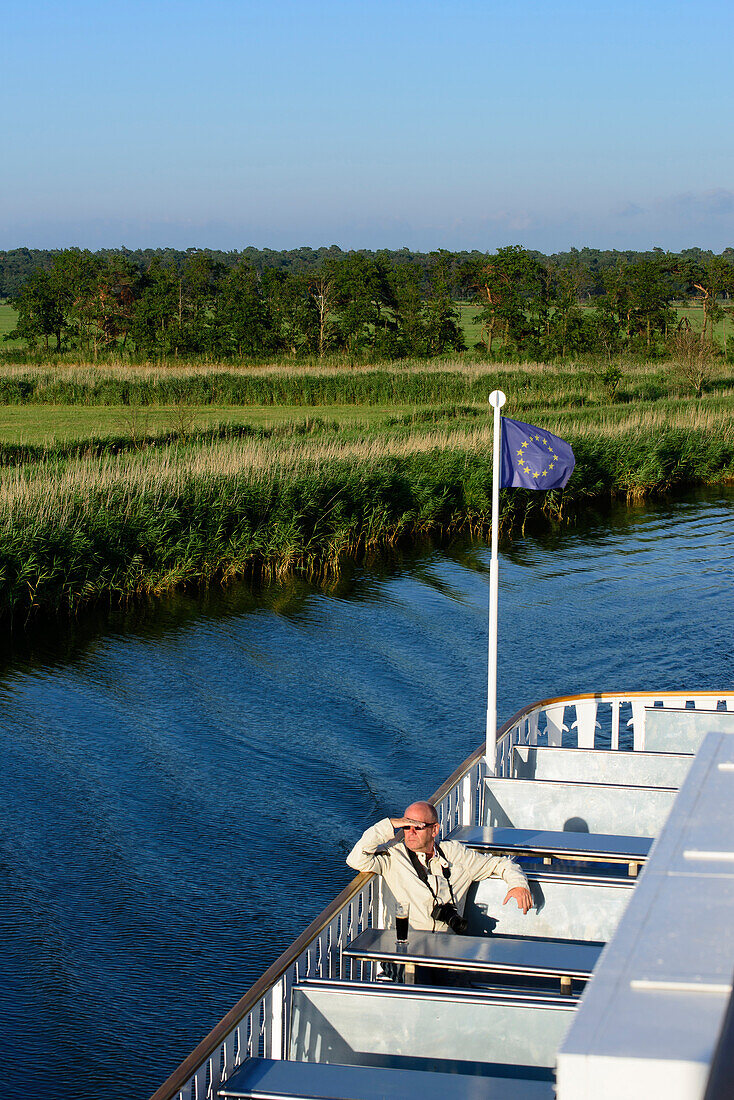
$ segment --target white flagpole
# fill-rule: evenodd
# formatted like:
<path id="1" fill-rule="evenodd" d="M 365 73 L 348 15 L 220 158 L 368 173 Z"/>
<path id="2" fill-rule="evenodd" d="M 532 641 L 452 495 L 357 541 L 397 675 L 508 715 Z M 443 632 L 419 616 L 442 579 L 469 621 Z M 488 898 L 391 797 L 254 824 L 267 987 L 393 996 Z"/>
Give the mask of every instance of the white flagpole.
<path id="1" fill-rule="evenodd" d="M 493 465 L 490 578 L 489 613 L 488 682 L 488 696 L 486 738 L 486 763 L 489 774 L 495 774 L 496 764 L 497 701 L 498 607 L 498 536 L 499 514 L 499 492 L 501 476 L 500 444 L 501 432 L 501 418 L 500 411 L 506 400 L 505 394 L 499 389 L 490 393 L 489 402 L 494 411 L 493 438 Z"/>

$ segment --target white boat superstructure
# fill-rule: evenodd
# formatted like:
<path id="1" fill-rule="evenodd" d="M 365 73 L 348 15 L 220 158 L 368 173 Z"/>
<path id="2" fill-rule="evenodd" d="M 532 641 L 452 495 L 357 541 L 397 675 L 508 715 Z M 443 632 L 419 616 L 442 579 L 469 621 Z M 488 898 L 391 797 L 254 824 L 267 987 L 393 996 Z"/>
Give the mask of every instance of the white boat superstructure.
<path id="1" fill-rule="evenodd" d="M 527 916 L 503 902 L 505 884 L 493 878 L 478 883 L 467 898 L 468 935 L 410 933 L 406 946 L 398 945 L 386 919 L 392 903 L 381 879 L 361 873 L 351 882 L 154 1094 L 153 1100 L 210 1100 L 239 1097 L 279 1100 L 402 1097 L 417 1089 L 424 1097 L 497 1097 L 506 1100 L 648 1098 L 652 1089 L 671 1100 L 723 1100 L 734 1095 L 731 1077 L 734 1037 L 726 1035 L 734 959 L 734 693 L 606 693 L 552 699 L 524 708 L 497 734 L 495 767 L 487 767 L 483 744 L 435 794 L 443 836 L 523 860 L 535 904 Z M 462 974 L 462 985 L 423 984 L 421 966 Z M 402 982 L 384 981 L 382 964 L 403 965 Z"/>

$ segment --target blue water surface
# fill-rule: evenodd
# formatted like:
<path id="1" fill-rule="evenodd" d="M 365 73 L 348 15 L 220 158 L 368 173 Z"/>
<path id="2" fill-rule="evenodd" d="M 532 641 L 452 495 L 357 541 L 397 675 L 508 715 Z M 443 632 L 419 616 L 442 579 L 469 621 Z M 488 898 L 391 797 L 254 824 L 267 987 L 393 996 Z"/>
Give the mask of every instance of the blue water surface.
<path id="1" fill-rule="evenodd" d="M 0 775 L 0 1036 L 7 1093 L 52 1099 L 146 1098 L 350 877 L 343 858 L 366 824 L 430 793 L 482 739 L 486 705 L 488 551 L 482 544 L 462 544 L 351 568 L 332 586 L 293 580 L 255 593 L 245 585 L 200 597 L 177 596 L 147 609 L 84 618 L 54 629 L 39 626 L 7 641 L 0 669 L 2 771 Z M 516 542 L 501 556 L 499 706 L 501 720 L 528 702 L 553 695 L 600 690 L 733 689 L 734 490 L 715 490 L 671 504 L 629 509 Z"/>

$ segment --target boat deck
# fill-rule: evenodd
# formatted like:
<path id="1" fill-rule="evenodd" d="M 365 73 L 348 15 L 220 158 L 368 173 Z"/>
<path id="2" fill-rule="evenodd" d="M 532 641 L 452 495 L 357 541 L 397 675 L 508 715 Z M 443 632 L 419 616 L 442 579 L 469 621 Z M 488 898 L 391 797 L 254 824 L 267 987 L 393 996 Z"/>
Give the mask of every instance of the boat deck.
<path id="1" fill-rule="evenodd" d="M 497 774 L 491 775 L 477 753 L 437 797 L 444 834 L 479 849 L 506 853 L 525 862 L 534 904 L 527 917 L 502 903 L 506 887 L 502 880 L 482 880 L 467 897 L 468 936 L 410 931 L 407 942 L 398 944 L 391 922 L 393 900 L 379 879 L 362 874 L 335 902 L 319 925 L 314 924 L 158 1092 L 152 1100 L 210 1100 L 241 1097 L 313 1100 L 401 1098 L 417 1090 L 423 1097 L 584 1100 L 647 1097 L 652 1089 L 670 1100 L 701 1098 L 729 999 L 734 961 L 734 713 L 677 711 L 675 722 L 684 732 L 684 752 L 674 752 L 662 707 L 645 710 L 633 699 L 635 752 L 588 746 L 593 715 L 586 699 L 576 703 L 577 724 L 588 745 L 569 749 L 565 771 L 560 704 L 541 704 L 513 720 L 498 743 Z M 612 742 L 618 734 L 621 702 L 612 701 Z M 539 743 L 537 715 L 547 711 L 546 744 Z"/>

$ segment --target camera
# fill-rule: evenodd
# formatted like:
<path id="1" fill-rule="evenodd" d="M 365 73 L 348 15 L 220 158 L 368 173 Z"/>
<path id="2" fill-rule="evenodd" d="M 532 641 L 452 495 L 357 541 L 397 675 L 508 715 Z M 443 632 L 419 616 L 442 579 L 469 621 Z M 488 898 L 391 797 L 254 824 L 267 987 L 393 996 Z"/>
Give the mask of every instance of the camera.
<path id="1" fill-rule="evenodd" d="M 439 903 L 438 901 L 434 906 L 431 915 L 433 920 L 439 920 L 447 924 L 452 931 L 457 934 L 464 934 L 468 926 L 468 921 L 458 911 L 455 905 L 450 902 Z"/>

